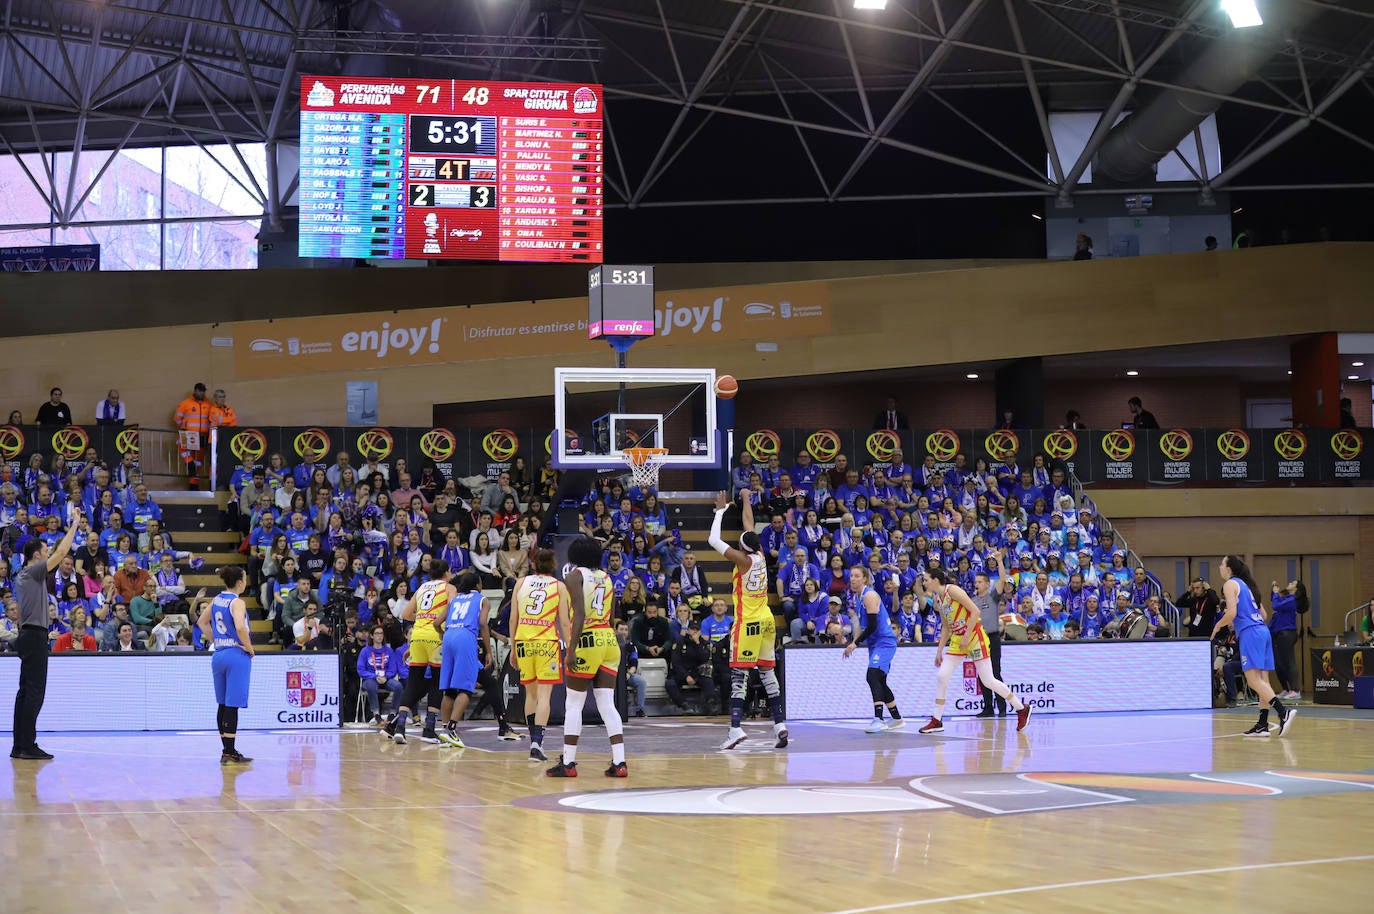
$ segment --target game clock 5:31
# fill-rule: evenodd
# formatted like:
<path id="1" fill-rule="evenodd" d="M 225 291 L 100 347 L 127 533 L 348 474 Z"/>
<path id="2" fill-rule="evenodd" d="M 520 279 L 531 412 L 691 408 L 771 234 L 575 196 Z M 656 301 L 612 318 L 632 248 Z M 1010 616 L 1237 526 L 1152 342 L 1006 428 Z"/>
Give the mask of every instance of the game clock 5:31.
<path id="1" fill-rule="evenodd" d="M 469 153 L 495 155 L 497 130 L 495 117 L 411 115 L 409 119 L 409 151 L 417 153 Z"/>

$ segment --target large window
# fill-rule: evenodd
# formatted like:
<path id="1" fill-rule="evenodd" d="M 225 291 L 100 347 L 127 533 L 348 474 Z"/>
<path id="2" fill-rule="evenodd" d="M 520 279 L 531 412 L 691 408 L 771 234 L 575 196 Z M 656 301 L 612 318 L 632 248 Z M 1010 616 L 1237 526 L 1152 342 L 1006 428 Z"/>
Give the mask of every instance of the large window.
<path id="1" fill-rule="evenodd" d="M 256 236 L 265 207 L 266 181 L 265 147 L 261 144 L 209 145 L 125 149 L 116 153 L 104 150 L 0 156 L 0 247 L 41 244 L 102 244 L 102 270 L 211 269 L 254 269 L 257 264 Z"/>

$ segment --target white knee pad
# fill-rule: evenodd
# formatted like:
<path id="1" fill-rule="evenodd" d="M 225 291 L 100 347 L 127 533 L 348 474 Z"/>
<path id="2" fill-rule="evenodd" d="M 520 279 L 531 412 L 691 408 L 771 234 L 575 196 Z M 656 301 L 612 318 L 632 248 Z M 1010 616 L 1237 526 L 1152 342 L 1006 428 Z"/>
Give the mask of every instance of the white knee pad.
<path id="1" fill-rule="evenodd" d="M 564 735 L 579 736 L 582 725 L 583 710 L 586 698 L 586 693 L 572 689 L 566 689 Z"/>
<path id="2" fill-rule="evenodd" d="M 623 733 L 623 722 L 615 705 L 613 689 L 595 688 L 593 694 L 595 702 L 609 736 L 616 736 Z"/>

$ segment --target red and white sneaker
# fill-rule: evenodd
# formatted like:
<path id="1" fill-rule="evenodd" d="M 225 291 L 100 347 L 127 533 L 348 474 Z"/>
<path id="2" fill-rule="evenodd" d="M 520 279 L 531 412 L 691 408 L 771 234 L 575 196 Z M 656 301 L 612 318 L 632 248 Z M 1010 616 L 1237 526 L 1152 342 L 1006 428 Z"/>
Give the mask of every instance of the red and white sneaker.
<path id="1" fill-rule="evenodd" d="M 1017 719 L 1017 731 L 1023 730 L 1026 726 L 1031 713 L 1031 707 L 1026 703 L 1022 708 L 1016 711 Z"/>
<path id="2" fill-rule="evenodd" d="M 921 734 L 931 734 L 943 732 L 944 729 L 941 718 L 931 717 L 927 723 L 917 731 Z"/>

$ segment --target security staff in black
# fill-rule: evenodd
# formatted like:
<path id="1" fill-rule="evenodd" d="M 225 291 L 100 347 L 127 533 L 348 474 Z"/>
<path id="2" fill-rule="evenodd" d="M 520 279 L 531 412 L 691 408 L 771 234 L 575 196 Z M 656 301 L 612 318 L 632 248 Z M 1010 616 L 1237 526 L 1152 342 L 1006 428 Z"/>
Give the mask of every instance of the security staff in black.
<path id="1" fill-rule="evenodd" d="M 13 721 L 13 748 L 10 755 L 11 759 L 42 760 L 54 758 L 36 744 L 37 719 L 45 698 L 49 652 L 49 608 L 46 581 L 70 550 L 76 530 L 80 525 L 82 512 L 79 508 L 73 510 L 66 535 L 52 551 L 42 540 L 32 539 L 24 544 L 24 565 L 15 577 L 15 596 L 20 612 L 20 630 L 15 644 L 20 657 L 20 669 Z"/>

